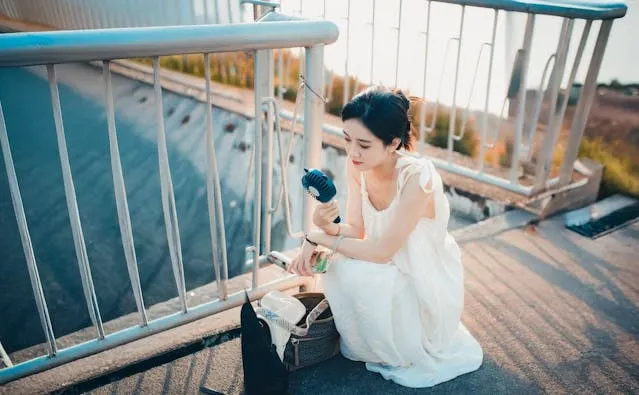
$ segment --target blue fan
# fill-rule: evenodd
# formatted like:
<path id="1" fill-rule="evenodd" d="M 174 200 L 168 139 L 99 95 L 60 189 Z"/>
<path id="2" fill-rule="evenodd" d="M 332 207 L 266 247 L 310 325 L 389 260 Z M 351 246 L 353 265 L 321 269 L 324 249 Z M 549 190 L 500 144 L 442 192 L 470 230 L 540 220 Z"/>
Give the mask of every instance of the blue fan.
<path id="1" fill-rule="evenodd" d="M 329 177 L 319 169 L 304 169 L 305 173 L 302 179 L 302 186 L 308 193 L 321 203 L 326 203 L 332 200 L 336 194 L 336 187 Z M 339 216 L 334 219 L 333 223 L 340 223 L 341 221 Z"/>

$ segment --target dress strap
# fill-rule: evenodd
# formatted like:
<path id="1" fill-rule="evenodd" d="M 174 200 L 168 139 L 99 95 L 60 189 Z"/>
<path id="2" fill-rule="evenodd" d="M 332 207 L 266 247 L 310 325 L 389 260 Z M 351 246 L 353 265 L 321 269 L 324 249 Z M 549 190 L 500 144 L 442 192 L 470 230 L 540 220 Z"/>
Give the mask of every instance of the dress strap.
<path id="1" fill-rule="evenodd" d="M 416 158 L 405 155 L 400 157 L 400 162 L 396 165 L 399 169 L 398 182 L 398 190 L 400 193 L 410 177 L 418 177 L 420 185 L 425 192 L 429 193 L 434 192 L 439 193 L 443 193 L 443 186 L 441 178 L 439 175 L 432 162 L 424 158 Z"/>

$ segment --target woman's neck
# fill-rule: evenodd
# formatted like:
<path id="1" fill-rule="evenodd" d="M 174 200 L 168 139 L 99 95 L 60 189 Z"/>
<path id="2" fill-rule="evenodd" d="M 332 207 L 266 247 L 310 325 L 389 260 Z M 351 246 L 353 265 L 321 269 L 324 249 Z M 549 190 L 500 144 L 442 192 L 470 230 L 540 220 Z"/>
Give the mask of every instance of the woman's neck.
<path id="1" fill-rule="evenodd" d="M 395 174 L 395 169 L 397 161 L 397 155 L 393 155 L 390 159 L 375 167 L 370 170 L 375 180 L 382 182 L 389 181 L 393 181 Z"/>

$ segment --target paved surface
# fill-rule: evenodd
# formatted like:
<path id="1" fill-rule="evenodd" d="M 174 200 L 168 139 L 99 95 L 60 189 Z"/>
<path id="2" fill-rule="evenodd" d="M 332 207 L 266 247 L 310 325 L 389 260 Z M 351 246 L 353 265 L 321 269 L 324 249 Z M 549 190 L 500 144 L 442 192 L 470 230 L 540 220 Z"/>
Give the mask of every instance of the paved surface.
<path id="1" fill-rule="evenodd" d="M 582 237 L 565 229 L 558 218 L 533 227 L 508 231 L 498 236 L 471 241 L 463 246 L 466 275 L 466 305 L 463 321 L 484 347 L 485 361 L 480 370 L 427 390 L 407 389 L 386 381 L 378 375 L 367 372 L 362 364 L 337 357 L 323 364 L 294 373 L 291 377 L 291 394 L 332 394 L 501 393 L 638 393 L 639 387 L 639 222 L 594 241 Z M 239 338 L 142 372 L 93 389 L 84 388 L 95 394 L 166 393 L 196 393 L 201 384 L 226 394 L 242 394 L 242 377 Z"/>

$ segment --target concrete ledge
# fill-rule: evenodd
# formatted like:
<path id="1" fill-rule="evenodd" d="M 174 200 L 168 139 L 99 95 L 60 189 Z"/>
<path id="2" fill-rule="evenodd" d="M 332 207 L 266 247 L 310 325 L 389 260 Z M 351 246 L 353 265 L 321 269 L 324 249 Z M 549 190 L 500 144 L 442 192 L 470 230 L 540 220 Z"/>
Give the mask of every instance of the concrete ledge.
<path id="1" fill-rule="evenodd" d="M 514 209 L 505 213 L 465 227 L 457 230 L 451 233 L 455 239 L 460 244 L 467 243 L 494 236 L 512 229 L 523 227 L 537 220 L 537 215 L 533 213 L 524 210 Z"/>

